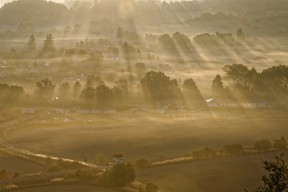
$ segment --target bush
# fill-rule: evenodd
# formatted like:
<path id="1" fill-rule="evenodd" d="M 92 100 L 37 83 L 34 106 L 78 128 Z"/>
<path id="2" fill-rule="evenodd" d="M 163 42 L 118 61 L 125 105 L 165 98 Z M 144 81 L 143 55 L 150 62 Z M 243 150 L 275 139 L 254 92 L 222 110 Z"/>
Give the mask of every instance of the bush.
<path id="1" fill-rule="evenodd" d="M 150 166 L 151 164 L 151 162 L 145 159 L 140 159 L 136 161 L 135 164 L 136 167 L 142 169 L 142 168 L 146 168 Z"/>
<path id="2" fill-rule="evenodd" d="M 96 176 L 95 171 L 94 173 L 93 169 L 87 168 L 85 169 L 77 169 L 75 173 L 75 176 L 80 179 L 87 180 L 91 180 L 95 178 Z"/>
<path id="3" fill-rule="evenodd" d="M 134 181 L 135 179 L 135 171 L 133 165 L 129 163 L 126 164 L 122 163 L 118 163 L 120 164 L 116 164 L 110 169 L 103 173 L 98 182 L 100 185 L 107 186 L 121 187 L 125 185 Z"/>
<path id="4" fill-rule="evenodd" d="M 61 171 L 61 167 L 58 163 L 54 163 L 48 166 L 50 167 L 47 168 L 47 172 L 56 172 Z"/>
<path id="5" fill-rule="evenodd" d="M 255 150 L 260 151 L 267 151 L 272 148 L 272 145 L 270 141 L 266 140 L 258 140 L 260 141 L 256 141 L 254 144 L 254 146 Z"/>
<path id="6" fill-rule="evenodd" d="M 281 150 L 285 150 L 287 145 L 287 142 L 285 138 L 283 137 L 280 138 L 282 139 L 278 139 L 274 140 L 273 147 Z"/>
<path id="7" fill-rule="evenodd" d="M 244 147 L 240 144 L 227 144 L 223 146 L 223 152 L 227 155 L 236 155 L 240 154 L 244 152 Z"/>
<path id="8" fill-rule="evenodd" d="M 281 156 L 275 156 L 275 160 L 273 161 L 262 161 L 263 167 L 268 173 L 262 177 L 262 186 L 258 187 L 254 192 L 287 192 L 288 190 L 288 165 L 286 160 L 284 154 L 279 155 Z M 244 191 L 248 192 L 247 190 Z"/>
<path id="9" fill-rule="evenodd" d="M 145 192 L 157 192 L 159 188 L 158 187 L 158 186 L 152 183 L 148 183 L 145 188 Z"/>

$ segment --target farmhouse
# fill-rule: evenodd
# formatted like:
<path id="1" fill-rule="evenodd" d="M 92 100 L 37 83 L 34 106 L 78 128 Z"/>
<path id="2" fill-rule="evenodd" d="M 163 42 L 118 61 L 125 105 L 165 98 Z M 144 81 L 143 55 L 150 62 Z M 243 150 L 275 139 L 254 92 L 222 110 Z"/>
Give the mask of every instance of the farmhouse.
<path id="1" fill-rule="evenodd" d="M 237 107 L 239 105 L 238 102 L 235 101 L 231 99 L 227 98 L 210 98 L 212 99 L 207 99 L 206 101 L 207 107 L 212 108 L 227 107 Z"/>
<path id="2" fill-rule="evenodd" d="M 212 98 L 206 100 L 206 103 L 209 108 L 216 108 L 231 107 L 235 107 L 252 108 L 265 108 L 266 106 L 266 102 L 259 99 L 247 99 L 246 101 L 240 102 L 233 100 L 229 98 Z"/>
<path id="3" fill-rule="evenodd" d="M 242 107 L 247 108 L 265 108 L 266 106 L 266 102 L 262 100 L 256 99 L 252 99 L 248 100 L 246 102 L 242 102 L 241 105 Z"/>
<path id="4" fill-rule="evenodd" d="M 116 154 L 114 155 L 113 156 L 113 164 L 117 164 L 124 163 L 124 158 L 123 154 Z"/>
<path id="5" fill-rule="evenodd" d="M 36 108 L 21 108 L 21 114 L 34 114 L 36 112 Z"/>

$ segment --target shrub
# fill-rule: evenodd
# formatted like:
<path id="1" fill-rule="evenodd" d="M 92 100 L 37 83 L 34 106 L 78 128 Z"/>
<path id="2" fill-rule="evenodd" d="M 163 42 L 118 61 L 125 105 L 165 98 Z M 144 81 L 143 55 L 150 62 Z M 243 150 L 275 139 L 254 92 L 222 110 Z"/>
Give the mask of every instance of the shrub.
<path id="1" fill-rule="evenodd" d="M 287 143 L 286 139 L 283 137 L 280 138 L 282 139 L 278 139 L 274 140 L 273 147 L 278 149 L 282 150 L 286 149 Z"/>
<path id="2" fill-rule="evenodd" d="M 149 167 L 151 165 L 151 161 L 150 163 L 147 159 L 140 159 L 136 161 L 135 164 L 136 167 L 141 169 L 144 168 Z"/>
<path id="3" fill-rule="evenodd" d="M 227 144 L 223 146 L 223 150 L 225 154 L 230 155 L 235 155 L 243 153 L 244 149 L 244 147 L 240 144 Z"/>
<path id="4" fill-rule="evenodd" d="M 254 145 L 255 150 L 260 151 L 266 151 L 272 148 L 272 145 L 270 141 L 263 139 L 265 140 L 260 140 L 255 142 Z"/>

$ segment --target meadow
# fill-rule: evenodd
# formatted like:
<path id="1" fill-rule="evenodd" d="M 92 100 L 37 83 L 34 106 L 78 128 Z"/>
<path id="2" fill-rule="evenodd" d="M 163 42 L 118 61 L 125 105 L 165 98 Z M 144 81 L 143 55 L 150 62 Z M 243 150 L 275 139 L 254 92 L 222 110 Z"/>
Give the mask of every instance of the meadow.
<path id="1" fill-rule="evenodd" d="M 102 155 L 107 162 L 111 162 L 113 154 L 119 153 L 123 153 L 126 161 L 134 162 L 140 158 L 144 158 L 150 160 L 156 160 L 189 154 L 194 150 L 206 147 L 221 147 L 225 144 L 240 143 L 246 146 L 252 146 L 255 140 L 264 139 L 274 140 L 280 138 L 281 136 L 288 137 L 288 131 L 285 127 L 287 123 L 287 117 L 281 116 L 276 117 L 270 114 L 271 118 L 255 117 L 251 118 L 244 115 L 236 114 L 234 116 L 230 114 L 230 118 L 224 117 L 214 118 L 182 118 L 174 119 L 156 116 L 155 117 L 120 119 L 88 115 L 80 116 L 74 116 L 72 122 L 68 123 L 31 121 L 12 127 L 6 131 L 6 136 L 12 141 L 23 148 L 36 152 L 81 160 L 87 159 L 90 162 L 96 162 L 97 156 Z M 152 182 L 170 191 L 176 191 L 187 192 L 192 190 L 197 192 L 220 191 L 243 191 L 245 188 L 250 189 L 254 188 L 260 184 L 260 179 L 264 172 L 261 168 L 261 160 L 273 158 L 274 152 L 246 155 L 183 163 L 171 165 L 150 168 L 142 170 L 137 170 L 137 179 L 145 183 Z M 48 192 L 51 187 L 45 188 Z M 209 185 L 206 183 L 209 179 Z"/>

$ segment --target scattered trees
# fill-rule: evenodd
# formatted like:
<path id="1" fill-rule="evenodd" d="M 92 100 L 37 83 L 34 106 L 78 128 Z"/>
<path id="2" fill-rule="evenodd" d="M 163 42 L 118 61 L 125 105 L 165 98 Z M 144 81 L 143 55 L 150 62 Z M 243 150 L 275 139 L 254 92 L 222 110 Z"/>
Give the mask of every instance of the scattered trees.
<path id="1" fill-rule="evenodd" d="M 52 81 L 47 78 L 41 80 L 37 82 L 36 83 L 37 88 L 36 92 L 39 99 L 42 100 L 40 99 L 48 100 L 52 98 L 55 86 L 56 85 L 53 85 Z"/>

